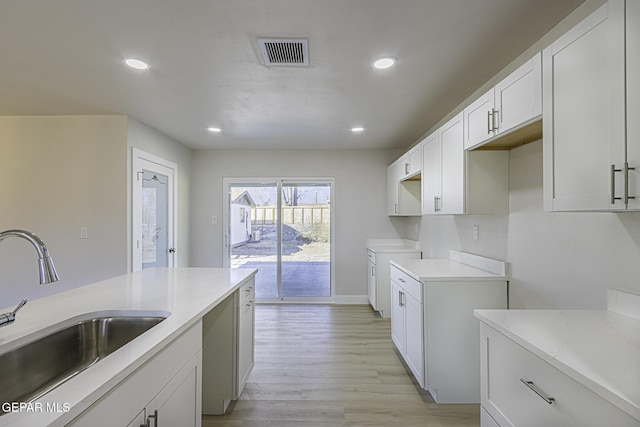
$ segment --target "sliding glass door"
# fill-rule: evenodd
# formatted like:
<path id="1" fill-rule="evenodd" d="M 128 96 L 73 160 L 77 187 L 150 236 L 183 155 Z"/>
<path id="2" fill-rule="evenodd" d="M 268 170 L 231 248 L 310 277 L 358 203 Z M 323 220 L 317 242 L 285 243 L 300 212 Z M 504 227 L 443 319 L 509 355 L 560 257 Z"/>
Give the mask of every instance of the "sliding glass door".
<path id="1" fill-rule="evenodd" d="M 228 195 L 225 208 L 225 227 L 226 231 L 225 264 L 232 268 L 249 267 L 258 269 L 256 280 L 256 298 L 258 302 L 305 301 L 333 301 L 334 296 L 332 274 L 333 233 L 332 218 L 332 180 L 242 179 L 224 179 Z"/>

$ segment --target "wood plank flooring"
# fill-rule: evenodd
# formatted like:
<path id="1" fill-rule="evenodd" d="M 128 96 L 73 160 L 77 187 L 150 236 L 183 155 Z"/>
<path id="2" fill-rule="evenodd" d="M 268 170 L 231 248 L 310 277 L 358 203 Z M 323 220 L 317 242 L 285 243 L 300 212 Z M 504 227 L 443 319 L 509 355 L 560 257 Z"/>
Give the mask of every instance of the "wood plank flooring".
<path id="1" fill-rule="evenodd" d="M 274 427 L 393 426 L 427 426 L 436 427 L 479 426 L 479 405 L 438 405 L 412 380 L 396 353 L 390 337 L 390 321 L 379 317 L 367 306 L 321 305 L 257 305 L 256 310 L 256 364 L 240 400 L 232 403 L 224 416 L 203 416 L 203 427 L 246 427 L 267 426 Z"/>

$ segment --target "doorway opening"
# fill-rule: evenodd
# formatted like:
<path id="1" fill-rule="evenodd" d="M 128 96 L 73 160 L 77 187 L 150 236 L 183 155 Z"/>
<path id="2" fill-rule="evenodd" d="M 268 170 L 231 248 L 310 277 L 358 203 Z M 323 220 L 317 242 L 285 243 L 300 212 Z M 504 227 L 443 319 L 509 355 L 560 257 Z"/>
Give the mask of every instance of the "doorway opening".
<path id="1" fill-rule="evenodd" d="M 333 179 L 269 179 L 265 180 L 228 178 L 224 181 L 227 192 L 225 211 L 225 266 L 233 268 L 249 267 L 258 269 L 256 280 L 256 301 L 261 302 L 334 302 L 333 257 Z"/>

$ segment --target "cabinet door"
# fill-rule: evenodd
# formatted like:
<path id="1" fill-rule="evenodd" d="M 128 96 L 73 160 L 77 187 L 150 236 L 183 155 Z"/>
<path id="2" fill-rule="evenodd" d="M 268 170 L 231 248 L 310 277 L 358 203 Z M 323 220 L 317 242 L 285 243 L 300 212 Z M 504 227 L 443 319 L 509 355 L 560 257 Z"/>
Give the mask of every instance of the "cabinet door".
<path id="1" fill-rule="evenodd" d="M 541 115 L 542 107 L 541 54 L 539 53 L 524 64 L 502 81 L 495 88 L 495 101 L 497 113 L 498 133 L 502 134 Z"/>
<path id="2" fill-rule="evenodd" d="M 406 338 L 405 347 L 405 361 L 410 368 L 421 387 L 425 388 L 424 373 L 424 350 L 423 342 L 424 338 L 423 329 L 423 307 L 418 300 L 414 298 L 410 295 L 405 293 L 404 298 L 405 322 L 405 334 Z"/>
<path id="3" fill-rule="evenodd" d="M 460 113 L 439 129 L 440 149 L 440 154 L 441 160 L 440 164 L 441 188 L 442 190 L 440 212 L 446 214 L 460 214 L 464 213 L 465 169 L 465 152 L 463 144 L 463 113 Z"/>
<path id="4" fill-rule="evenodd" d="M 639 121 L 640 115 L 640 21 L 640 1 L 626 1 L 626 25 L 627 49 L 626 53 L 627 75 L 626 89 L 627 109 L 627 159 L 629 166 L 636 169 L 629 172 L 629 195 L 635 197 L 629 201 L 629 209 L 640 210 L 640 125 Z"/>
<path id="5" fill-rule="evenodd" d="M 368 293 L 369 301 L 371 305 L 374 310 L 378 310 L 377 305 L 376 279 L 375 272 L 375 264 L 369 260 L 368 263 Z"/>
<path id="6" fill-rule="evenodd" d="M 478 145 L 491 138 L 495 135 L 494 128 L 497 127 L 497 121 L 494 117 L 495 104 L 494 89 L 492 88 L 486 93 L 466 108 L 464 110 L 465 131 L 464 132 L 464 148 L 467 149 Z"/>
<path id="7" fill-rule="evenodd" d="M 160 392 L 156 397 L 151 405 L 147 407 L 147 416 L 152 415 L 157 418 L 154 425 L 163 426 L 174 426 L 197 427 L 201 426 L 201 384 L 200 380 L 201 352 L 198 353 Z"/>
<path id="8" fill-rule="evenodd" d="M 625 205 L 618 200 L 612 203 L 612 197 L 622 195 L 622 174 L 611 169 L 621 169 L 625 161 L 624 132 L 624 1 L 611 0 L 543 51 L 543 122 L 544 194 L 545 210 L 559 211 L 578 210 L 598 210 L 621 209 Z"/>
<path id="9" fill-rule="evenodd" d="M 421 172 L 422 166 L 422 159 L 421 146 L 422 145 L 418 144 L 410 150 L 407 154 L 405 162 L 405 176 L 412 176 L 416 175 Z"/>
<path id="10" fill-rule="evenodd" d="M 399 180 L 397 170 L 398 164 L 399 163 L 395 162 L 388 166 L 387 173 L 387 215 L 392 216 L 399 215 L 399 204 L 398 200 L 399 188 Z"/>
<path id="11" fill-rule="evenodd" d="M 391 333 L 392 339 L 401 355 L 405 353 L 405 311 L 403 305 L 404 295 L 400 287 L 393 281 L 391 281 Z"/>
<path id="12" fill-rule="evenodd" d="M 252 284 L 250 288 L 251 293 L 244 296 L 239 308 L 238 345 L 238 375 L 235 393 L 235 397 L 239 398 L 242 392 L 254 365 L 254 347 L 255 297 L 254 288 Z M 245 292 L 247 291 L 241 288 L 241 291 Z"/>
<path id="13" fill-rule="evenodd" d="M 432 214 L 436 213 L 439 206 L 439 199 L 441 194 L 440 185 L 440 152 L 438 136 L 438 132 L 435 133 L 426 138 L 422 143 L 423 166 L 422 179 L 422 214 Z"/>

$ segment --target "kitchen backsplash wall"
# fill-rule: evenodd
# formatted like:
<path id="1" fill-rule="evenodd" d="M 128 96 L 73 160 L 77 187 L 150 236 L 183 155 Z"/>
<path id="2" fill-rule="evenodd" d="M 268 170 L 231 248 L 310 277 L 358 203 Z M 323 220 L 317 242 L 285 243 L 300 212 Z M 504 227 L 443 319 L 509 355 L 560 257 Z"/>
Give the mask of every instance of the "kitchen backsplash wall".
<path id="1" fill-rule="evenodd" d="M 465 216 L 426 216 L 404 219 L 405 233 L 402 237 L 419 240 L 425 257 L 447 257 L 451 248 L 511 262 L 510 299 L 511 308 L 541 308 L 606 309 L 606 292 L 608 288 L 624 288 L 640 292 L 640 213 L 551 213 L 542 211 L 542 142 L 538 141 L 510 151 L 510 215 Z M 478 225 L 479 239 L 473 240 L 473 225 Z"/>

